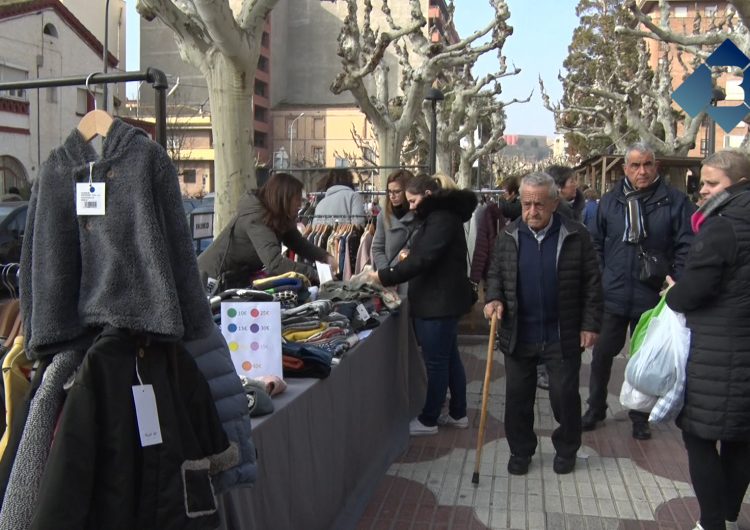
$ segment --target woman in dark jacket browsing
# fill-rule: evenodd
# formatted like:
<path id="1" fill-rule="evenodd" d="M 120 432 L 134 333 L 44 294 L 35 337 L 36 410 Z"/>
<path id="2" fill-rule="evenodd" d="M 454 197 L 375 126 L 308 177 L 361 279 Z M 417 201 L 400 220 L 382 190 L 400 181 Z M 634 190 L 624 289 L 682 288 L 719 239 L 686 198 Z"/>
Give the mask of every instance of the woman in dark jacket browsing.
<path id="1" fill-rule="evenodd" d="M 744 153 L 724 151 L 711 155 L 704 160 L 701 172 L 701 207 L 691 218 L 692 229 L 696 234 L 680 279 L 676 284 L 668 277 L 671 286 L 666 295 L 667 304 L 676 311 L 684 313 L 691 332 L 690 348 L 686 371 L 685 404 L 676 422 L 682 430 L 689 461 L 689 470 L 701 513 L 696 530 L 737 529 L 737 518 L 750 478 L 750 180 L 750 161 Z"/>
<path id="2" fill-rule="evenodd" d="M 423 222 L 412 241 L 408 255 L 401 262 L 373 273 L 371 279 L 387 286 L 408 281 L 408 295 L 410 311 L 413 317 L 416 336 L 421 345 L 428 376 L 427 397 L 421 414 L 410 422 L 410 435 L 428 435 L 437 433 L 438 424 L 461 428 L 469 427 L 466 412 L 466 376 L 457 345 L 457 326 L 459 317 L 468 311 L 472 304 L 472 290 L 467 273 L 467 247 L 463 225 L 470 218 L 477 203 L 476 196 L 469 190 L 439 190 L 436 181 L 425 175 L 413 178 L 406 188 L 406 195 L 411 207 Z M 451 392 L 448 415 L 440 416 L 448 387 Z"/>
<path id="3" fill-rule="evenodd" d="M 265 268 L 270 276 L 292 271 L 302 273 L 312 280 L 317 280 L 317 275 L 313 266 L 306 263 L 289 260 L 280 254 L 282 242 L 305 259 L 333 263 L 333 258 L 323 250 L 304 239 L 296 227 L 295 220 L 301 204 L 302 183 L 289 173 L 275 173 L 258 191 L 246 193 L 240 200 L 237 214 L 213 242 L 197 259 L 204 287 L 209 284 L 209 279 L 217 279 L 224 273 L 228 279 L 223 288 L 242 287 L 250 284 L 252 274 Z"/>

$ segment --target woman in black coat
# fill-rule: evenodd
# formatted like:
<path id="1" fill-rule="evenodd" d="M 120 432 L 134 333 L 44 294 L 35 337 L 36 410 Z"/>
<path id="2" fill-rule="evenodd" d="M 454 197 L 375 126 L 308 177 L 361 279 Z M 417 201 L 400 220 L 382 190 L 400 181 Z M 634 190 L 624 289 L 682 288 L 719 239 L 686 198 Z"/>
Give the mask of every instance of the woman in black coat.
<path id="1" fill-rule="evenodd" d="M 425 175 L 420 175 L 411 180 L 405 189 L 409 205 L 423 223 L 413 238 L 408 255 L 396 265 L 372 273 L 371 279 L 387 286 L 408 281 L 408 298 L 416 335 L 421 346 L 427 369 L 428 381 L 426 401 L 421 414 L 410 422 L 410 435 L 428 435 L 437 433 L 437 424 L 461 428 L 469 427 L 466 412 L 466 376 L 457 346 L 458 324 L 459 317 L 467 312 L 472 304 L 472 289 L 467 272 L 467 248 L 463 223 L 470 219 L 477 203 L 476 195 L 468 190 L 440 190 L 435 180 Z M 448 415 L 440 415 L 448 388 L 451 392 Z"/>
<path id="2" fill-rule="evenodd" d="M 701 207 L 692 217 L 692 227 L 696 234 L 679 282 L 667 281 L 672 285 L 666 296 L 667 303 L 673 310 L 684 313 L 691 332 L 690 348 L 686 371 L 685 404 L 676 422 L 682 431 L 688 455 L 690 475 L 702 514 L 696 529 L 713 530 L 736 529 L 739 511 L 750 480 L 750 180 L 750 161 L 743 153 L 725 151 L 713 154 L 704 160 L 701 172 Z"/>

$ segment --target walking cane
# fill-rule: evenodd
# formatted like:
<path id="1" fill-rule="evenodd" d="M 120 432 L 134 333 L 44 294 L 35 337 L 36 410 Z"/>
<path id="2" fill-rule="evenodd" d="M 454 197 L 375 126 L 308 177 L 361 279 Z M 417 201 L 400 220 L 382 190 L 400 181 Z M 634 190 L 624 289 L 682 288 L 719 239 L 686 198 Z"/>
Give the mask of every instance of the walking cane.
<path id="1" fill-rule="evenodd" d="M 480 414 L 480 421 L 477 445 L 476 459 L 474 471 L 472 479 L 472 483 L 478 485 L 479 481 L 479 471 L 486 424 L 487 406 L 491 376 L 494 348 L 497 319 L 496 313 L 493 313 L 491 320 L 488 345 L 487 358 L 482 397 L 482 402 Z"/>

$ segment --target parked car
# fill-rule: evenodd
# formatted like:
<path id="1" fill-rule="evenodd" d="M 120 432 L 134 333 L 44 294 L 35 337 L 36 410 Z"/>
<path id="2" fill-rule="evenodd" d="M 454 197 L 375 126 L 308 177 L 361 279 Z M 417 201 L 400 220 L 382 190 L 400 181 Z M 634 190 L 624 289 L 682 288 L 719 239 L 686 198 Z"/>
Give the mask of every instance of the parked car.
<path id="1" fill-rule="evenodd" d="M 21 248 L 26 224 L 26 219 L 28 207 L 28 202 L 22 201 L 14 201 L 12 202 L 0 202 L 0 261 L 2 264 L 11 263 L 18 263 L 20 259 Z"/>

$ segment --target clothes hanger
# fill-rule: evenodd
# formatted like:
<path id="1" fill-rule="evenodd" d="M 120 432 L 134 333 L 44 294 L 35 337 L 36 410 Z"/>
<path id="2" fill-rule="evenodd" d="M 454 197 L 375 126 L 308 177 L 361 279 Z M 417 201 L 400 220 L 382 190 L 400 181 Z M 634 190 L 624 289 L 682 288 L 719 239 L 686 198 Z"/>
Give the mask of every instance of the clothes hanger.
<path id="1" fill-rule="evenodd" d="M 92 97 L 94 102 L 94 109 L 85 114 L 80 121 L 77 128 L 86 143 L 90 141 L 98 135 L 104 137 L 106 136 L 113 122 L 113 117 L 105 111 L 97 108 L 97 102 L 96 95 L 90 90 L 90 80 L 96 73 L 92 73 L 86 79 L 85 85 L 88 92 Z"/>

